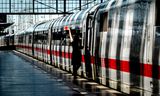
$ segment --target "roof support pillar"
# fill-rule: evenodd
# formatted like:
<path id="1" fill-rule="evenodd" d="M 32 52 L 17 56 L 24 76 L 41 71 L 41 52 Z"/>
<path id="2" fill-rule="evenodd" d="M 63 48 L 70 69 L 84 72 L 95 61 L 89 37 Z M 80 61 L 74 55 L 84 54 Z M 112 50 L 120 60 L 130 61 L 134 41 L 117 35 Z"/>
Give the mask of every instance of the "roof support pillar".
<path id="1" fill-rule="evenodd" d="M 35 0 L 33 0 L 32 4 L 33 4 L 32 8 L 33 6 L 33 12 L 34 14 L 35 5 L 34 7 L 35 3 Z"/>
<path id="2" fill-rule="evenodd" d="M 64 17 L 66 14 L 66 0 L 64 0 Z"/>
<path id="3" fill-rule="evenodd" d="M 79 10 L 81 10 L 81 0 L 79 0 Z"/>
<path id="4" fill-rule="evenodd" d="M 58 0 L 56 0 L 56 13 L 58 13 Z"/>

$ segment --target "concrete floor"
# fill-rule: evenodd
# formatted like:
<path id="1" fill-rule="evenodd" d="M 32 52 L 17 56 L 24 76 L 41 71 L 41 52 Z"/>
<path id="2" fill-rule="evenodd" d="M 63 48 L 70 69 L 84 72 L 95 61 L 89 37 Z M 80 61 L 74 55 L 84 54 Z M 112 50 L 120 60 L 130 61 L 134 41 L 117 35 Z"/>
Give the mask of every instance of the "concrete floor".
<path id="1" fill-rule="evenodd" d="M 56 77 L 52 76 L 44 71 L 35 66 L 31 65 L 30 62 L 28 62 L 21 58 L 15 55 L 11 52 L 5 51 L 1 51 L 0 54 L 0 96 L 75 96 L 79 95 L 79 93 L 73 90 L 64 83 L 66 82 L 60 81 Z"/>
<path id="2" fill-rule="evenodd" d="M 10 51 L 0 51 L 0 96 L 126 96 L 126 94 L 121 93 L 117 91 L 109 89 L 110 88 L 105 87 L 94 82 L 91 82 L 86 79 L 78 77 L 77 81 L 73 83 L 73 78 L 72 74 L 66 72 L 58 69 L 52 66 L 51 66 L 39 61 L 32 58 L 16 52 Z"/>

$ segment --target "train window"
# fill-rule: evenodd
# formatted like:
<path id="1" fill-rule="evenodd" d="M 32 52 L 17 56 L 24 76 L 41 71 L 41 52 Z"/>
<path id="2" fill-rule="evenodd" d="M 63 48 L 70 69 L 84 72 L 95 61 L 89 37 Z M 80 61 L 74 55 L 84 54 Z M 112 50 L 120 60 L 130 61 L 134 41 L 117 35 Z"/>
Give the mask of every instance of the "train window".
<path id="1" fill-rule="evenodd" d="M 100 32 L 107 32 L 108 30 L 108 12 L 103 13 L 100 17 Z"/>
<path id="2" fill-rule="evenodd" d="M 155 32 L 156 30 L 155 41 L 155 48 L 160 48 L 160 27 L 156 27 L 156 28 Z"/>
<path id="3" fill-rule="evenodd" d="M 48 33 L 44 33 L 43 36 L 43 43 L 46 44 L 47 44 L 48 38 Z"/>
<path id="4" fill-rule="evenodd" d="M 62 42 L 61 43 L 62 39 L 62 32 L 55 32 L 53 33 L 52 34 L 52 43 L 55 45 L 60 45 Z"/>
<path id="5" fill-rule="evenodd" d="M 34 40 L 33 38 L 34 43 L 37 43 L 37 34 L 35 32 L 34 36 Z"/>
<path id="6" fill-rule="evenodd" d="M 29 35 L 29 41 L 27 42 L 31 43 L 32 37 L 33 36 Z"/>
<path id="7" fill-rule="evenodd" d="M 43 34 L 35 34 L 34 38 L 34 42 L 38 44 L 42 44 L 43 42 L 44 37 Z"/>
<path id="8" fill-rule="evenodd" d="M 160 14 L 160 10 L 159 3 L 160 5 L 160 0 L 156 0 L 156 26 L 160 26 L 160 17 L 159 19 Z"/>
<path id="9" fill-rule="evenodd" d="M 63 32 L 63 37 L 61 43 L 62 45 L 69 46 L 70 44 L 70 43 L 69 30 L 65 30 L 64 34 Z"/>
<path id="10" fill-rule="evenodd" d="M 56 33 L 52 33 L 52 38 L 53 36 L 52 40 L 60 40 L 61 38 L 61 34 L 58 32 L 54 32 Z"/>
<path id="11" fill-rule="evenodd" d="M 23 39 L 24 40 L 22 35 L 21 39 L 21 43 L 23 43 Z"/>
<path id="12" fill-rule="evenodd" d="M 18 38 L 18 42 L 21 43 L 23 43 L 23 36 L 19 36 Z"/>

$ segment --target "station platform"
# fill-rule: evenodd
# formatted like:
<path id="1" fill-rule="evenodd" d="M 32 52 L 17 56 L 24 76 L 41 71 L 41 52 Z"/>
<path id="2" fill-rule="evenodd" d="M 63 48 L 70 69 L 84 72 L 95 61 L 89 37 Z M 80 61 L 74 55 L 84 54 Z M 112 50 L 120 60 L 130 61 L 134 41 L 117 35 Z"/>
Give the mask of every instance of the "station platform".
<path id="1" fill-rule="evenodd" d="M 73 80 L 73 78 L 72 74 L 54 67 L 54 66 L 49 65 L 25 55 L 16 51 L 0 51 L 0 96 L 127 96 L 126 94 L 116 91 L 94 82 L 91 82 L 84 78 L 78 77 L 76 81 Z"/>

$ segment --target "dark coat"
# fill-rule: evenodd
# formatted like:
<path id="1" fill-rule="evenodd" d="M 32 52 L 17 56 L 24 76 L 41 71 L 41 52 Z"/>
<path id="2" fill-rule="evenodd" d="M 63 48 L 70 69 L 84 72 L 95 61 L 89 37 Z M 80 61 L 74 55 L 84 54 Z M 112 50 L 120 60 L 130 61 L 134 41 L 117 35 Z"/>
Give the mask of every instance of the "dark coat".
<path id="1" fill-rule="evenodd" d="M 79 38 L 75 36 L 73 41 L 72 44 L 73 51 L 72 52 L 72 65 L 79 65 L 80 67 L 81 63 L 81 49 L 80 42 Z"/>

